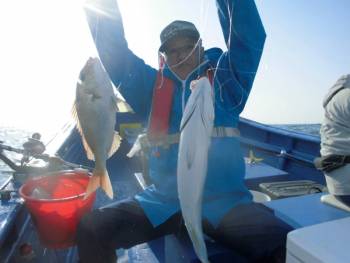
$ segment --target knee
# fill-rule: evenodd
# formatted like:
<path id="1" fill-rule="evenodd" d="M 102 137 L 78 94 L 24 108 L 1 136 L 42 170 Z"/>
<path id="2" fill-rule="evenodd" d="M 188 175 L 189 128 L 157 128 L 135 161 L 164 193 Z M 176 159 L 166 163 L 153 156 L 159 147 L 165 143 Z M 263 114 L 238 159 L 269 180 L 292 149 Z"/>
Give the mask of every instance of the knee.
<path id="1" fill-rule="evenodd" d="M 114 249 L 107 247 L 102 235 L 100 233 L 100 229 L 103 223 L 100 219 L 99 211 L 93 211 L 87 214 L 82 217 L 77 227 L 76 238 L 76 243 L 78 251 L 80 262 L 116 262 Z"/>
<path id="2" fill-rule="evenodd" d="M 94 211 L 88 213 L 83 216 L 78 224 L 76 234 L 76 240 L 78 245 L 83 243 L 86 242 L 90 242 L 93 240 L 99 239 L 98 238 L 97 234 L 100 232 L 96 230 L 98 227 L 96 219 L 96 215 Z"/>

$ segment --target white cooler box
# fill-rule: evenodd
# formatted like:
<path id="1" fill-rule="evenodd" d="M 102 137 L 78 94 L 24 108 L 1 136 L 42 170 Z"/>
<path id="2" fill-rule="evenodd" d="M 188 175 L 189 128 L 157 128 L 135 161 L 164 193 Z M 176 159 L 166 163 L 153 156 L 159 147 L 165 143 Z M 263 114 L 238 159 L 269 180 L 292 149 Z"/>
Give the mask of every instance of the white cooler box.
<path id="1" fill-rule="evenodd" d="M 350 217 L 346 217 L 346 218 L 335 220 L 298 229 L 293 231 L 288 234 L 287 243 L 287 256 L 286 263 L 350 263 Z"/>

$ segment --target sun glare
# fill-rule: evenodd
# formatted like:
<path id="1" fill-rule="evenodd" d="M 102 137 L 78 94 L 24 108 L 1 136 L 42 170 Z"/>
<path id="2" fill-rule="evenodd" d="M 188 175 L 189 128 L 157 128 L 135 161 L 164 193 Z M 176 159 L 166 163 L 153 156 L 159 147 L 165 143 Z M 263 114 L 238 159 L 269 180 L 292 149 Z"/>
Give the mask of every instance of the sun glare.
<path id="1" fill-rule="evenodd" d="M 78 74 L 88 57 L 97 55 L 84 13 L 84 7 L 104 14 L 109 15 L 111 10 L 103 10 L 96 5 L 96 0 L 63 0 L 59 1 L 51 0 L 35 0 L 29 1 L 21 0 L 19 1 L 6 1 L 1 3 L 0 14 L 0 30 L 2 37 L 0 52 L 1 59 L 0 64 L 1 75 L 0 82 L 2 103 L 0 105 L 1 116 L 0 121 L 0 126 L 11 126 L 49 134 L 59 131 L 71 118 L 71 110 L 75 96 L 75 87 Z M 177 18 L 186 19 L 187 12 L 179 12 L 185 8 L 179 4 L 178 9 L 170 10 L 168 1 L 160 2 L 153 0 L 144 1 L 128 0 L 119 0 L 118 2 L 123 19 L 125 33 L 130 49 L 147 63 L 157 68 L 158 59 L 157 52 L 159 45 L 159 33 L 166 24 Z M 201 16 L 207 17 L 205 5 Z M 204 31 L 205 23 L 200 23 L 200 29 Z M 158 6 L 161 10 L 154 10 L 154 6 Z"/>
<path id="2" fill-rule="evenodd" d="M 1 76 L 0 81 L 2 102 L 0 106 L 1 116 L 0 125 L 19 127 L 43 133 L 58 131 L 70 118 L 70 111 L 74 101 L 76 80 L 80 70 L 89 56 L 96 56 L 96 52 L 86 21 L 82 6 L 83 1 L 74 1 L 64 0 L 60 1 L 46 0 L 38 0 L 26 1 L 7 1 L 1 4 L 0 15 L 0 30 L 2 37 L 0 53 L 1 57 L 0 64 Z"/>
<path id="3" fill-rule="evenodd" d="M 71 118 L 71 110 L 75 97 L 76 82 L 80 70 L 88 58 L 97 54 L 84 12 L 84 7 L 107 15 L 111 14 L 111 10 L 103 10 L 93 4 L 99 0 L 17 0 L 0 2 L 0 93 L 1 97 L 0 110 L 0 126 L 10 126 L 45 133 L 59 131 Z M 242 115 L 260 121 L 274 123 L 281 120 L 271 119 L 279 114 L 271 114 L 276 107 L 284 110 L 278 116 L 287 120 L 295 120 L 313 118 L 315 123 L 322 115 L 321 101 L 328 88 L 340 74 L 345 74 L 348 60 L 345 52 L 349 38 L 343 34 L 343 27 L 323 22 L 325 17 L 332 17 L 337 13 L 337 19 L 327 19 L 327 21 L 342 21 L 341 25 L 346 29 L 347 15 L 342 3 L 317 5 L 320 14 L 319 18 L 307 16 L 311 3 L 300 1 L 292 5 L 287 1 L 278 2 L 255 0 L 260 12 L 268 36 L 260 66 L 249 101 Z M 205 49 L 215 47 L 226 48 L 214 1 L 208 0 L 181 0 L 177 1 L 165 0 L 114 0 L 118 2 L 128 46 L 134 53 L 154 68 L 158 67 L 159 34 L 166 25 L 176 19 L 191 21 L 199 28 Z M 288 5 L 302 10 L 303 19 L 296 20 L 288 16 Z M 292 98 L 299 101 L 301 97 L 305 99 L 297 111 L 290 111 L 289 102 Z M 304 93 L 308 91 L 315 94 L 312 100 Z M 316 29 L 320 28 L 319 23 L 324 30 L 321 35 Z M 286 83 L 285 78 L 294 80 Z M 292 54 L 289 50 L 297 50 Z M 338 48 L 328 48 L 334 46 Z"/>

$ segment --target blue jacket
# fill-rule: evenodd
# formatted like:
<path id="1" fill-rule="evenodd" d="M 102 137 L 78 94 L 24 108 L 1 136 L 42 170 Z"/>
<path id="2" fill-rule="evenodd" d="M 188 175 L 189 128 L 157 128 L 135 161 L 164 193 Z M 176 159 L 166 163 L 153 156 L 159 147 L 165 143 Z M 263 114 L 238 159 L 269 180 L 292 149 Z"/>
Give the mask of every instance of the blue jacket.
<path id="1" fill-rule="evenodd" d="M 169 134 L 178 133 L 183 110 L 190 93 L 189 84 L 206 70 L 214 67 L 215 115 L 214 126 L 236 127 L 241 113 L 245 105 L 253 83 L 262 53 L 266 35 L 255 4 L 253 0 L 217 0 L 217 9 L 228 51 L 224 52 L 218 48 L 213 48 L 205 51 L 205 61 L 189 75 L 185 82 L 179 79 L 165 66 L 163 74 L 174 81 L 175 85 L 169 127 Z M 124 97 L 143 121 L 147 122 L 150 111 L 157 70 L 146 64 L 129 49 L 124 34 L 123 27 L 116 0 L 100 0 L 100 7 L 103 12 L 95 12 L 91 9 L 86 9 L 89 25 L 101 60 L 115 86 L 120 86 L 120 91 Z M 237 204 L 251 202 L 252 197 L 244 184 L 245 166 L 238 139 L 233 136 L 223 138 L 213 138 L 209 151 L 207 179 L 205 186 L 203 201 L 203 216 L 209 220 L 214 226 L 218 225 L 224 214 Z M 160 224 L 180 209 L 177 195 L 176 176 L 178 144 L 174 144 L 167 148 L 159 147 L 151 149 L 149 159 L 149 173 L 154 185 L 135 196 L 143 208 L 146 214 L 155 227 Z M 152 154 L 156 152 L 161 155 Z"/>

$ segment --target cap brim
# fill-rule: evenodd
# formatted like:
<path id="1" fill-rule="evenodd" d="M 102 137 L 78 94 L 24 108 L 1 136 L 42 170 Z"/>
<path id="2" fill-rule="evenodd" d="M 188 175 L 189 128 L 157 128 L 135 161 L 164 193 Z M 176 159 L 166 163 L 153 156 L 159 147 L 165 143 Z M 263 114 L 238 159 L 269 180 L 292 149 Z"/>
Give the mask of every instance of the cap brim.
<path id="1" fill-rule="evenodd" d="M 195 39 L 196 41 L 198 40 L 200 36 L 199 36 L 198 32 L 197 32 L 190 30 L 184 30 L 175 34 L 169 38 L 164 42 L 163 42 L 159 48 L 159 52 L 163 52 L 167 49 L 166 48 L 170 41 L 177 37 L 181 36 L 184 37 L 189 37 Z"/>

